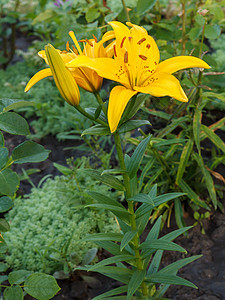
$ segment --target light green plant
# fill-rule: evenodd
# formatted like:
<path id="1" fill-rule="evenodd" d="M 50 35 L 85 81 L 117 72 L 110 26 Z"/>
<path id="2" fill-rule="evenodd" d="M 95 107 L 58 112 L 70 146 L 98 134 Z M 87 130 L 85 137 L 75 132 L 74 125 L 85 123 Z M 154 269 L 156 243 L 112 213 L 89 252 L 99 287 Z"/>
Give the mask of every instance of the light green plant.
<path id="1" fill-rule="evenodd" d="M 98 211 L 91 209 L 85 209 L 84 204 L 90 203 L 91 199 L 86 193 L 87 188 L 95 188 L 104 194 L 115 196 L 108 192 L 107 187 L 95 183 L 91 178 L 83 175 L 80 168 L 75 175 L 62 176 L 58 176 L 53 179 L 47 179 L 42 188 L 33 188 L 31 194 L 23 198 L 16 198 L 14 208 L 8 213 L 8 218 L 11 228 L 10 232 L 5 234 L 4 238 L 8 246 L 9 255 L 6 257 L 6 261 L 13 270 L 20 269 L 50 273 L 62 270 L 67 274 L 74 267 L 74 263 L 80 264 L 87 250 L 95 246 L 93 242 L 81 242 L 80 240 L 85 234 L 95 232 L 114 232 L 119 230 L 112 215 L 104 211 Z"/>

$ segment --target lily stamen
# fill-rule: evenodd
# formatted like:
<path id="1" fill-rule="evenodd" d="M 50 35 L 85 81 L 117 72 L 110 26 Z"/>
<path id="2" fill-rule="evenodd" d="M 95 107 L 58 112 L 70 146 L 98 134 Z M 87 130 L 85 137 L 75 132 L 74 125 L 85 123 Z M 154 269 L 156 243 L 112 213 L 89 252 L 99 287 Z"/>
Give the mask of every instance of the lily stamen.
<path id="1" fill-rule="evenodd" d="M 113 48 L 115 57 L 117 57 L 116 46 L 117 45 L 113 45 Z"/>
<path id="2" fill-rule="evenodd" d="M 95 35 L 94 34 L 92 35 L 96 43 L 97 43 L 97 39 Z"/>
<path id="3" fill-rule="evenodd" d="M 143 60 L 147 60 L 147 57 L 143 55 L 137 55 Z"/>
<path id="4" fill-rule="evenodd" d="M 147 40 L 145 39 L 147 38 L 143 38 L 137 42 L 138 45 L 142 45 L 140 44 L 142 43 Z"/>
<path id="5" fill-rule="evenodd" d="M 121 48 L 122 48 L 125 40 L 126 39 L 126 35 L 125 38 L 124 36 L 121 42 L 120 47 Z"/>
<path id="6" fill-rule="evenodd" d="M 66 49 L 68 53 L 70 51 L 69 42 L 70 41 L 67 41 L 66 45 Z"/>
<path id="7" fill-rule="evenodd" d="M 128 63 L 128 52 L 126 51 L 124 55 L 124 63 Z"/>

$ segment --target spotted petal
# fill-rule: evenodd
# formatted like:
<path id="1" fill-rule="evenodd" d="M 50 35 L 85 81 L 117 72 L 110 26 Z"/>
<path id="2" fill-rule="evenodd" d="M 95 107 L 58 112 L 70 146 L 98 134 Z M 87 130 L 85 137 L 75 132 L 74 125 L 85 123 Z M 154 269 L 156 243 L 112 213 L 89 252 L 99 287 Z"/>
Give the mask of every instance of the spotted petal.
<path id="1" fill-rule="evenodd" d="M 175 72 L 183 69 L 196 67 L 209 69 L 210 67 L 209 65 L 202 60 L 198 58 L 191 56 L 176 56 L 178 57 L 173 57 L 168 59 L 164 61 L 159 64 L 156 70 L 156 72 L 162 72 L 171 74 Z"/>
<path id="2" fill-rule="evenodd" d="M 66 67 L 70 68 L 87 67 L 97 72 L 99 76 L 112 80 L 117 81 L 126 86 L 129 86 L 129 81 L 127 76 L 125 72 L 122 74 L 117 75 L 120 69 L 120 65 L 113 59 L 109 58 L 97 58 L 93 59 L 86 56 L 78 56 L 77 58 L 66 64 Z"/>
<path id="3" fill-rule="evenodd" d="M 52 72 L 50 68 L 45 68 L 47 69 L 44 69 L 38 72 L 30 79 L 25 88 L 25 92 L 29 91 L 29 89 L 39 81 L 47 77 L 52 76 Z"/>
<path id="4" fill-rule="evenodd" d="M 129 101 L 131 97 L 138 93 L 139 92 L 129 89 L 128 89 L 122 86 L 117 86 L 112 89 L 112 90 L 110 94 L 108 109 L 108 121 L 111 132 L 114 132 L 117 128 L 119 122 L 126 106 Z"/>
<path id="5" fill-rule="evenodd" d="M 161 73 L 156 73 L 150 78 L 148 83 L 146 86 L 140 87 L 134 87 L 135 90 L 142 93 L 146 93 L 156 97 L 169 96 L 178 100 L 182 102 L 188 102 L 188 99 L 181 86 L 178 80 L 172 75 L 165 73 L 163 73 L 159 72 Z"/>

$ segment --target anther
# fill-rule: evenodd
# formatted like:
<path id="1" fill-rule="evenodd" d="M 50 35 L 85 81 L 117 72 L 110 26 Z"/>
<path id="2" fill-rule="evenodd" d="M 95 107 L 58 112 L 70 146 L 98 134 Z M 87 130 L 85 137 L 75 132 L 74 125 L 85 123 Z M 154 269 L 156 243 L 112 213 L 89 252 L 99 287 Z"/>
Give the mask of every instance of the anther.
<path id="1" fill-rule="evenodd" d="M 120 48 L 122 48 L 125 40 L 126 39 L 126 35 L 125 38 L 124 36 L 121 42 Z"/>
<path id="2" fill-rule="evenodd" d="M 67 41 L 66 45 L 66 49 L 69 53 L 70 50 L 69 45 L 69 41 Z"/>
<path id="3" fill-rule="evenodd" d="M 116 49 L 116 45 L 114 45 L 113 48 L 115 57 L 117 57 Z"/>
<path id="4" fill-rule="evenodd" d="M 73 51 L 77 56 L 79 54 L 78 51 L 74 46 L 73 44 L 72 47 Z"/>
<path id="5" fill-rule="evenodd" d="M 124 63 L 128 63 L 128 52 L 126 51 L 124 55 Z"/>
<path id="6" fill-rule="evenodd" d="M 130 42 L 133 38 L 132 37 L 128 37 L 128 38 Z"/>
<path id="7" fill-rule="evenodd" d="M 94 34 L 92 35 L 96 43 L 97 43 L 97 39 L 95 35 Z"/>
<path id="8" fill-rule="evenodd" d="M 139 45 L 145 41 L 146 39 L 147 38 L 143 38 L 136 43 Z"/>
<path id="9" fill-rule="evenodd" d="M 147 57 L 143 55 L 139 55 L 139 57 L 143 60 L 147 60 Z"/>
<path id="10" fill-rule="evenodd" d="M 65 50 L 63 50 L 59 53 L 62 54 L 66 54 L 69 53 Z"/>
<path id="11" fill-rule="evenodd" d="M 77 42 L 86 42 L 86 40 L 84 39 L 82 39 Z"/>
<path id="12" fill-rule="evenodd" d="M 146 47 L 147 48 L 149 49 L 151 46 L 150 44 L 147 44 Z"/>
<path id="13" fill-rule="evenodd" d="M 94 45 L 90 42 L 92 41 L 89 41 L 87 38 L 86 41 L 92 48 L 93 46 Z"/>

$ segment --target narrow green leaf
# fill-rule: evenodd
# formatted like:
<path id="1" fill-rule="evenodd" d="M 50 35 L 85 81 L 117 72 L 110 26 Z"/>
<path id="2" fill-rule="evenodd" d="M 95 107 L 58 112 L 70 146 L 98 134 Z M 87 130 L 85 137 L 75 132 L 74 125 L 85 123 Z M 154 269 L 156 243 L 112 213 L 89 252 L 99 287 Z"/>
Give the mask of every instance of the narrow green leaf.
<path id="1" fill-rule="evenodd" d="M 180 181 L 182 178 L 184 173 L 192 151 L 193 147 L 193 140 L 191 139 L 189 139 L 182 151 L 179 164 L 177 173 L 176 178 L 176 184 L 179 185 Z"/>
<path id="2" fill-rule="evenodd" d="M 14 192 L 15 193 L 19 186 L 19 179 L 17 174 L 10 169 L 9 168 L 2 171 L 0 171 L 0 193 L 6 195 L 13 196 Z"/>
<path id="3" fill-rule="evenodd" d="M 155 274 L 147 275 L 146 277 L 146 281 L 148 281 L 152 283 L 168 284 L 181 285 L 194 288 L 197 288 L 194 284 L 189 281 L 182 278 L 178 276 L 167 274 L 168 275 L 156 273 Z"/>
<path id="4" fill-rule="evenodd" d="M 186 226 L 188 227 L 184 227 L 173 231 L 167 234 L 160 238 L 160 240 L 162 240 L 171 241 L 175 239 L 179 236 L 187 231 L 193 227 L 194 226 Z"/>
<path id="5" fill-rule="evenodd" d="M 206 126 L 205 125 L 201 125 L 201 128 L 206 135 L 215 145 L 215 146 L 223 151 L 224 154 L 225 152 L 225 144 L 220 137 L 216 134 L 210 129 Z"/>
<path id="6" fill-rule="evenodd" d="M 147 213 L 152 209 L 159 206 L 159 205 L 164 203 L 181 196 L 185 194 L 182 193 L 170 193 L 162 195 L 152 198 L 154 205 L 146 203 L 144 203 L 136 210 L 135 214 L 137 218 L 139 218 L 146 213 Z"/>
<path id="7" fill-rule="evenodd" d="M 199 205 L 199 206 L 204 208 L 208 210 L 210 210 L 209 206 L 204 202 L 205 201 L 200 200 L 199 196 L 196 194 L 184 180 L 181 180 L 179 184 L 179 186 L 183 192 L 187 194 L 187 197 L 197 205 Z"/>
<path id="8" fill-rule="evenodd" d="M 22 117 L 16 113 L 12 112 L 8 112 L 4 113 L 1 113 L 0 116 L 0 130 L 6 131 L 7 132 L 11 134 L 20 135 L 27 135 L 31 132 L 29 132 L 29 127 L 27 121 Z"/>
<path id="9" fill-rule="evenodd" d="M 4 137 L 1 131 L 0 132 L 0 147 L 4 147 Z"/>
<path id="10" fill-rule="evenodd" d="M 151 249 L 158 250 L 162 250 L 177 251 L 186 253 L 186 250 L 182 247 L 172 242 L 160 239 L 161 240 L 157 240 L 153 239 L 151 240 L 149 239 L 148 241 L 144 242 L 140 245 L 140 248 L 146 250 Z"/>
<path id="11" fill-rule="evenodd" d="M 111 264 L 118 263 L 118 262 L 122 262 L 132 260 L 136 259 L 135 258 L 135 257 L 131 255 L 127 255 L 121 254 L 123 255 L 118 255 L 105 259 L 94 265 L 89 267 L 88 270 L 89 271 L 94 271 L 98 269 L 99 267 L 104 266 Z"/>
<path id="12" fill-rule="evenodd" d="M 4 299 L 7 300 L 22 300 L 24 299 L 23 292 L 22 288 L 19 286 L 9 286 L 11 287 L 6 287 L 3 294 L 4 295 Z"/>
<path id="13" fill-rule="evenodd" d="M 213 180 L 211 176 L 209 171 L 205 168 L 203 160 L 201 156 L 195 153 L 194 156 L 194 157 L 200 168 L 206 182 L 206 186 L 215 209 L 217 208 L 217 198 L 215 189 Z"/>
<path id="14" fill-rule="evenodd" d="M 153 274 L 154 274 L 158 271 L 161 261 L 163 253 L 163 250 L 157 250 L 152 260 L 147 273 L 148 275 Z M 146 261 L 149 262 L 149 259 Z"/>
<path id="15" fill-rule="evenodd" d="M 2 169 L 4 167 L 8 160 L 8 149 L 4 147 L 0 148 L 0 169 Z"/>
<path id="16" fill-rule="evenodd" d="M 140 286 L 142 283 L 144 279 L 146 274 L 146 270 L 136 270 L 133 274 L 129 282 L 127 290 L 127 298 L 125 299 L 129 300 L 133 298 L 132 297 L 137 290 Z"/>
<path id="17" fill-rule="evenodd" d="M 95 200 L 100 203 L 105 204 L 107 204 L 120 207 L 120 208 L 124 208 L 122 204 L 121 203 L 117 201 L 112 198 L 109 198 L 109 197 L 94 191 L 88 191 L 87 193 Z"/>
<path id="18" fill-rule="evenodd" d="M 156 239 L 158 238 L 161 226 L 162 216 L 160 216 L 155 223 L 151 229 L 145 241 Z"/>
<path id="19" fill-rule="evenodd" d="M 145 178 L 148 173 L 148 172 L 152 167 L 156 159 L 155 157 L 151 157 L 148 161 L 144 168 L 143 169 L 139 178 L 139 184 L 138 191 L 140 192 L 142 188 L 143 183 Z"/>
<path id="20" fill-rule="evenodd" d="M 33 297 L 42 300 L 46 300 L 50 299 L 56 295 L 56 294 L 60 289 L 54 277 L 43 273 L 35 273 L 31 275 L 25 280 L 24 287 L 25 292 L 26 292 Z"/>
<path id="21" fill-rule="evenodd" d="M 131 201 L 138 202 L 152 204 L 150 205 L 155 206 L 153 199 L 146 194 L 138 194 L 134 196 L 133 197 L 128 199 L 128 201 Z"/>
<path id="22" fill-rule="evenodd" d="M 221 101 L 225 102 L 225 96 L 219 93 L 209 92 L 204 92 L 202 95 L 203 98 L 215 98 L 221 100 Z"/>
<path id="23" fill-rule="evenodd" d="M 94 203 L 96 204 L 91 204 L 84 206 L 87 207 L 92 207 L 104 209 L 109 210 L 115 214 L 118 213 L 116 212 L 123 213 L 124 215 L 124 219 L 125 217 L 126 221 L 128 216 L 129 218 L 130 214 L 125 208 L 123 208 L 113 205 L 104 204 L 98 203 Z"/>
<path id="24" fill-rule="evenodd" d="M 138 231 L 136 230 L 134 231 L 132 231 L 126 232 L 121 241 L 120 250 L 122 251 L 129 243 L 134 237 L 137 233 Z"/>
<path id="25" fill-rule="evenodd" d="M 176 222 L 179 228 L 183 228 L 185 225 L 184 219 L 183 216 L 183 212 L 181 203 L 180 199 L 175 199 L 174 202 L 175 212 L 175 216 Z"/>
<path id="26" fill-rule="evenodd" d="M 104 249 L 110 253 L 114 255 L 118 255 L 125 254 L 131 255 L 132 254 L 128 251 L 124 249 L 123 249 L 122 253 L 120 250 L 120 246 L 118 244 L 114 243 L 111 241 L 96 241 L 95 243 L 100 247 Z"/>
<path id="27" fill-rule="evenodd" d="M 122 286 L 109 291 L 102 294 L 98 296 L 93 298 L 93 300 L 109 299 L 110 299 L 112 298 L 108 298 L 108 297 L 123 293 L 125 293 L 127 290 L 127 285 L 123 286 Z"/>
<path id="28" fill-rule="evenodd" d="M 101 174 L 101 175 L 108 174 L 122 174 L 126 173 L 126 170 L 118 169 L 107 169 L 109 170 L 104 170 Z"/>
<path id="29" fill-rule="evenodd" d="M 14 162 L 15 163 L 20 164 L 30 162 L 30 163 L 39 162 L 43 161 L 48 158 L 50 151 L 45 149 L 43 146 L 32 141 L 25 141 L 25 142 L 19 145 L 15 148 L 14 149 L 12 153 L 12 159 Z"/>
<path id="30" fill-rule="evenodd" d="M 97 254 L 98 250 L 97 248 L 92 248 L 88 250 L 85 254 L 82 260 L 81 265 L 86 265 L 90 264 L 93 261 Z"/>
<path id="31" fill-rule="evenodd" d="M 133 272 L 133 271 L 125 267 L 125 268 L 114 266 L 101 266 L 103 267 L 99 267 L 98 270 L 99 273 L 108 274 L 114 274 L 127 275 L 127 276 L 132 274 Z"/>
<path id="32" fill-rule="evenodd" d="M 81 240 L 84 241 L 117 241 L 121 242 L 121 241 L 123 237 L 123 235 L 119 233 L 98 233 L 94 234 L 89 234 Z"/>
<path id="33" fill-rule="evenodd" d="M 0 213 L 1 213 L 8 211 L 11 207 L 12 209 L 13 204 L 14 204 L 11 198 L 10 198 L 6 196 L 2 196 L 1 198 L 0 196 Z"/>
<path id="34" fill-rule="evenodd" d="M 3 112 L 7 112 L 8 111 L 17 109 L 22 107 L 29 106 L 35 106 L 35 102 L 27 101 L 23 101 L 21 100 L 15 103 L 13 103 L 7 106 L 3 109 Z"/>
<path id="35" fill-rule="evenodd" d="M 166 127 L 160 131 L 157 137 L 160 138 L 162 138 L 171 132 L 176 128 L 180 126 L 181 127 L 183 128 L 186 127 L 186 121 L 188 121 L 188 116 L 183 116 L 185 117 L 181 117 L 177 119 L 175 119 Z"/>
<path id="36" fill-rule="evenodd" d="M 210 125 L 209 129 L 214 132 L 216 130 L 222 128 L 225 124 L 225 117 L 216 122 L 211 125 Z M 208 136 L 204 133 L 206 132 L 201 131 L 200 135 L 200 139 L 201 141 L 205 139 Z"/>
<path id="37" fill-rule="evenodd" d="M 145 120 L 130 120 L 128 121 L 121 126 L 118 131 L 121 135 L 121 133 L 125 133 L 129 131 L 131 131 L 135 129 L 145 125 L 149 125 L 150 127 L 151 123 L 149 121 Z"/>
<path id="38" fill-rule="evenodd" d="M 109 128 L 100 124 L 96 125 L 95 125 L 87 129 L 82 132 L 81 136 L 88 135 L 101 135 L 99 136 L 106 135 L 110 135 L 110 131 Z"/>
<path id="39" fill-rule="evenodd" d="M 148 137 L 141 141 L 141 142 L 137 147 L 132 155 L 128 165 L 127 167 L 127 171 L 129 174 L 130 178 L 133 178 L 137 172 L 141 163 L 142 159 L 150 140 L 151 136 L 150 134 Z"/>
<path id="40" fill-rule="evenodd" d="M 202 255 L 195 255 L 197 256 L 193 256 L 186 258 L 182 259 L 170 264 L 159 271 L 158 274 L 171 274 L 176 275 L 179 269 L 192 262 L 202 257 Z"/>
<path id="41" fill-rule="evenodd" d="M 118 179 L 111 175 L 105 174 L 106 175 L 101 175 L 100 171 L 92 169 L 81 169 L 77 171 L 82 171 L 82 173 L 85 173 L 91 177 L 102 182 L 103 183 L 115 189 L 120 191 L 124 191 L 125 189 L 125 188 L 122 182 Z"/>
<path id="42" fill-rule="evenodd" d="M 193 132 L 195 143 L 199 153 L 200 153 L 201 149 L 200 151 L 200 130 L 201 126 L 202 112 L 199 108 L 196 108 L 193 120 Z"/>

